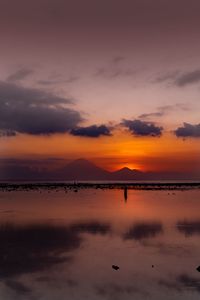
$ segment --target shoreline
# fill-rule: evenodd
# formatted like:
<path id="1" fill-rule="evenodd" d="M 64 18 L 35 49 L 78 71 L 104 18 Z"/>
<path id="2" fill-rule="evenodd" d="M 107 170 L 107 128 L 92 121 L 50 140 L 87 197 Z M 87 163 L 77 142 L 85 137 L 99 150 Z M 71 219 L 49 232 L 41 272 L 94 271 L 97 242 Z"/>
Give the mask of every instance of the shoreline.
<path id="1" fill-rule="evenodd" d="M 76 182 L 72 183 L 60 182 L 59 183 L 55 182 L 38 182 L 32 183 L 30 182 L 22 183 L 0 183 L 0 191 L 18 191 L 45 190 L 56 190 L 60 189 L 67 190 L 72 190 L 77 191 L 81 189 L 120 189 L 143 190 L 187 190 L 200 189 L 200 182 L 133 182 L 111 182 L 113 183 L 108 182 L 104 183 L 98 182 L 92 183 L 94 182 Z"/>

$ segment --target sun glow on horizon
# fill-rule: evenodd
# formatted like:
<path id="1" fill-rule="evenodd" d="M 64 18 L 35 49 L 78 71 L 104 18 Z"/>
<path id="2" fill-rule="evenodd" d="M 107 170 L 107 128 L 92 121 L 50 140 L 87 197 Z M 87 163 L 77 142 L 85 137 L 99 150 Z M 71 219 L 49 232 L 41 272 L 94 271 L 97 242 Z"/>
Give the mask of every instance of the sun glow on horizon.
<path id="1" fill-rule="evenodd" d="M 170 133 L 165 133 L 161 138 L 145 137 L 135 137 L 125 132 L 117 132 L 112 136 L 106 137 L 102 137 L 98 139 L 90 139 L 70 136 L 69 134 L 56 134 L 52 136 L 42 136 L 18 135 L 12 138 L 3 139 L 3 146 L 0 151 L 4 159 L 34 160 L 39 162 L 43 161 L 44 163 L 48 161 L 49 168 L 52 168 L 52 161 L 50 158 L 56 158 L 56 165 L 65 166 L 67 161 L 79 159 L 81 157 L 91 161 L 99 167 L 112 172 L 126 167 L 132 170 L 134 169 L 146 172 L 150 171 L 155 172 L 175 171 L 184 172 L 197 171 L 200 165 L 199 150 L 200 141 L 196 139 L 192 139 L 184 141 L 182 139 L 178 139 Z"/>
<path id="2" fill-rule="evenodd" d="M 122 168 L 127 168 L 131 170 L 136 170 L 143 171 L 142 167 L 139 165 L 132 163 L 128 163 L 128 162 L 126 163 L 122 163 L 118 165 L 116 165 L 115 170 L 124 169 Z"/>

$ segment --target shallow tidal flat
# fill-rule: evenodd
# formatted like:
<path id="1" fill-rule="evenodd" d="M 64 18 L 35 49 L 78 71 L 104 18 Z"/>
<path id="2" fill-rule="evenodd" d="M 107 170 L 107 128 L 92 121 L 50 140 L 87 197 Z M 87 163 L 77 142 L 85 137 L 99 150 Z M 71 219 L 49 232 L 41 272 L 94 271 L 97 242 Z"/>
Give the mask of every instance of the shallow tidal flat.
<path id="1" fill-rule="evenodd" d="M 8 300 L 19 299 L 30 299 L 55 300 L 72 299 L 76 300 L 85 299 L 114 299 L 118 300 L 139 299 L 167 299 L 198 299 L 200 291 L 200 274 L 197 269 L 200 264 L 200 191 L 198 184 L 190 185 L 171 184 L 162 185 L 157 183 L 152 187 L 150 183 L 124 184 L 119 183 L 105 184 L 73 183 L 69 184 L 61 183 L 53 184 L 44 183 L 40 184 L 23 184 L 1 185 L 0 200 L 0 299 Z"/>
<path id="2" fill-rule="evenodd" d="M 160 181 L 145 182 L 139 181 L 140 182 L 134 182 L 43 182 L 37 183 L 39 182 L 31 183 L 27 182 L 23 183 L 0 183 L 0 191 L 19 191 L 42 190 L 54 190 L 58 191 L 64 189 L 65 191 L 69 190 L 73 190 L 77 192 L 78 190 L 83 189 L 123 189 L 146 190 L 183 190 L 200 189 L 200 182 L 188 181 L 179 182 L 169 181 L 170 182 Z"/>

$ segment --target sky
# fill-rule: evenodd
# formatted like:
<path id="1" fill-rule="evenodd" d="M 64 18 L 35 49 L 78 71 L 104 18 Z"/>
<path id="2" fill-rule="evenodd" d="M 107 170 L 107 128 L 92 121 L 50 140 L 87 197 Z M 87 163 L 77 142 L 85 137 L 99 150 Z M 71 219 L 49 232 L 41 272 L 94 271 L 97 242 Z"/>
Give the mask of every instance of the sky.
<path id="1" fill-rule="evenodd" d="M 188 174 L 200 174 L 200 100 L 200 63 L 199 59 L 200 47 L 200 0 L 101 0 L 25 0 L 0 0 L 0 117 L 0 164 L 5 166 L 13 162 L 20 164 L 26 162 L 30 166 L 46 164 L 50 166 L 58 163 L 63 165 L 68 161 L 80 158 L 85 158 L 110 171 L 126 166 L 144 171 L 181 172 Z"/>

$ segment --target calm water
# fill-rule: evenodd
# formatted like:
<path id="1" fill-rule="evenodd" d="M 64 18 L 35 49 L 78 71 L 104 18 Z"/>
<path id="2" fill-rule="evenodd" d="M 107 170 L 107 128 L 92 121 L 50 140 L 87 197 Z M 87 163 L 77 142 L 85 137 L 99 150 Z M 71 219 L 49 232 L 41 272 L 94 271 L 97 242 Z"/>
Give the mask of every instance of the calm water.
<path id="1" fill-rule="evenodd" d="M 184 191 L 128 191 L 128 199 L 124 200 L 124 194 L 122 190 L 97 190 L 89 189 L 76 192 L 62 190 L 58 191 L 0 192 L 0 299 L 5 300 L 15 299 L 68 300 L 129 299 L 159 299 L 199 299 L 200 293 L 200 274 L 196 269 L 200 264 L 200 190 Z M 111 265 L 117 265 L 121 268 L 116 272 Z"/>

